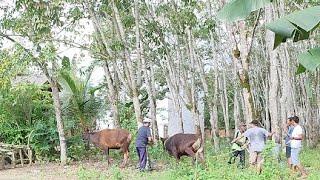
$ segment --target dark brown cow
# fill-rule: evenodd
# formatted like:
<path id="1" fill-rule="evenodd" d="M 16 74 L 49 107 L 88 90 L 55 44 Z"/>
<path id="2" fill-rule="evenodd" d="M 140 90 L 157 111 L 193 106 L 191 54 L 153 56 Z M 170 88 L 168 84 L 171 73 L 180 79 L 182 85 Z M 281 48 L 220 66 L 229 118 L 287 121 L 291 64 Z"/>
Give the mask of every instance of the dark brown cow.
<path id="1" fill-rule="evenodd" d="M 201 139 L 196 136 L 198 135 L 194 134 L 185 134 L 179 133 L 181 134 L 176 134 L 173 136 L 168 138 L 165 142 L 165 148 L 168 152 L 171 155 L 175 157 L 177 161 L 179 161 L 181 156 L 188 156 L 193 158 L 194 161 L 195 159 L 197 154 L 203 151 L 203 149 L 201 147 Z M 202 162 L 203 158 L 203 157 L 200 155 L 199 157 Z"/>
<path id="2" fill-rule="evenodd" d="M 122 129 L 105 129 L 100 131 L 91 133 L 87 132 L 84 135 L 84 139 L 87 140 L 104 151 L 106 153 L 108 164 L 110 163 L 109 154 L 109 150 L 112 149 L 119 149 L 123 152 L 124 156 L 123 162 L 120 167 L 125 167 L 129 158 L 129 146 L 131 142 L 132 136 L 128 130 Z"/>

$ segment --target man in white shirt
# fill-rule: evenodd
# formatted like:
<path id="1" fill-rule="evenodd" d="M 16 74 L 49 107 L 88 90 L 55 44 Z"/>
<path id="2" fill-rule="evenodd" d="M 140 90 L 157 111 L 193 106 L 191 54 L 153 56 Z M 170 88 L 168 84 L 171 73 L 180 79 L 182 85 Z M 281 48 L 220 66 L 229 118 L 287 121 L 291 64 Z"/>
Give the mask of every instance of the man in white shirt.
<path id="1" fill-rule="evenodd" d="M 299 118 L 296 116 L 294 116 L 293 119 L 293 126 L 294 128 L 292 132 L 291 140 L 290 144 L 291 148 L 291 160 L 292 166 L 294 170 L 297 169 L 301 172 L 302 176 L 307 176 L 306 172 L 304 170 L 303 166 L 300 164 L 299 159 L 299 154 L 301 150 L 302 144 L 303 134 L 303 130 L 301 126 L 299 124 Z"/>

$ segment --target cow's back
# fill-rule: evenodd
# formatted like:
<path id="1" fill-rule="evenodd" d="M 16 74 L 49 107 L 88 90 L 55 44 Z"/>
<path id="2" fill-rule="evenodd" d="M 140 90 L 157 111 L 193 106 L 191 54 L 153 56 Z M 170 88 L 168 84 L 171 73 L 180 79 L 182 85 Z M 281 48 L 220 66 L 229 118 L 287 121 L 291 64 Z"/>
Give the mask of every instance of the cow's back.
<path id="1" fill-rule="evenodd" d="M 107 146 L 110 148 L 119 148 L 124 145 L 122 144 L 129 143 L 130 143 L 130 134 L 128 130 L 122 129 L 104 129 L 98 132 L 97 133 L 99 138 L 99 142 L 105 146 Z"/>
<path id="2" fill-rule="evenodd" d="M 173 136 L 168 138 L 165 143 L 165 147 L 166 149 L 171 155 L 173 151 L 183 152 L 181 151 L 183 151 L 188 147 L 192 146 L 196 141 L 197 140 L 197 136 L 194 134 L 186 134 L 178 133 L 180 134 L 176 134 Z"/>

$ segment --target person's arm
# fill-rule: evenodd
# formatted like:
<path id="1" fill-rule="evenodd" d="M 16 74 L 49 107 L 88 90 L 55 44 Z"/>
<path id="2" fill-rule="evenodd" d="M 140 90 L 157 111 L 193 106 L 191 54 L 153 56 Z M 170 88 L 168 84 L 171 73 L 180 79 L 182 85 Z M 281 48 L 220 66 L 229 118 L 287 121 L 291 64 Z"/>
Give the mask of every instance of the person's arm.
<path id="1" fill-rule="evenodd" d="M 243 137 L 245 136 L 242 134 L 241 135 L 231 141 L 231 143 L 234 143 Z"/>
<path id="2" fill-rule="evenodd" d="M 246 140 L 245 144 L 240 147 L 243 149 L 247 148 L 250 143 L 249 140 Z"/>
<path id="3" fill-rule="evenodd" d="M 303 140 L 303 136 L 304 135 L 300 134 L 299 135 L 295 137 L 291 137 L 291 140 Z"/>
<path id="4" fill-rule="evenodd" d="M 272 133 L 267 132 L 267 136 L 269 137 L 274 136 L 272 135 L 276 133 L 274 132 L 270 132 Z"/>
<path id="5" fill-rule="evenodd" d="M 263 132 L 266 137 L 270 137 L 276 132 L 268 132 L 267 130 L 263 129 Z"/>
<path id="6" fill-rule="evenodd" d="M 152 137 L 150 127 L 147 131 L 148 143 L 152 143 L 153 142 L 153 138 Z"/>
<path id="7" fill-rule="evenodd" d="M 291 140 L 303 140 L 303 135 L 302 128 L 299 128 L 298 131 L 297 135 L 298 133 L 298 135 L 294 137 L 291 137 Z"/>

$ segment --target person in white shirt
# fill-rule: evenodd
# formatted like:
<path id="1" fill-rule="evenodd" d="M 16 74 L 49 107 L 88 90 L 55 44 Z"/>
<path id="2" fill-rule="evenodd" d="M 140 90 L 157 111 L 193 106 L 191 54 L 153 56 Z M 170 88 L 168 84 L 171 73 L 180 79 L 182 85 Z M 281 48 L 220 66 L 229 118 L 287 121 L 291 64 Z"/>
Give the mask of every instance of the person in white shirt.
<path id="1" fill-rule="evenodd" d="M 303 130 L 301 126 L 299 124 L 299 118 L 296 116 L 294 116 L 293 119 L 293 125 L 294 129 L 293 129 L 290 143 L 291 149 L 291 161 L 293 169 L 294 170 L 298 169 L 301 173 L 303 177 L 306 177 L 307 175 L 303 167 L 299 161 L 299 154 L 301 150 L 302 146 L 303 134 Z"/>

